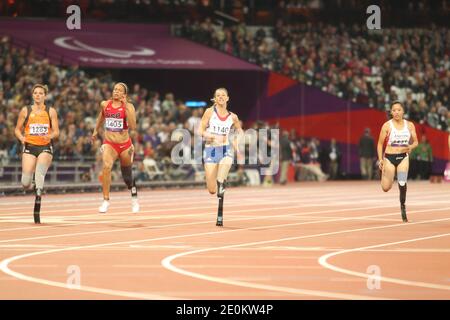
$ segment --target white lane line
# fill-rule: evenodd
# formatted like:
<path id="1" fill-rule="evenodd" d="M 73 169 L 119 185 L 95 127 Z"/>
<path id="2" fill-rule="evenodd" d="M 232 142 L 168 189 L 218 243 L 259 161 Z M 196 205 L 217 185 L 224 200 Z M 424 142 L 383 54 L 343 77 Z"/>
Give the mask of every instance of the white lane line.
<path id="1" fill-rule="evenodd" d="M 229 188 L 227 192 L 235 198 L 242 198 L 248 195 L 257 194 L 264 198 L 268 197 L 275 198 L 274 194 L 278 191 L 282 194 L 288 196 L 295 196 L 299 193 L 307 195 L 316 195 L 318 190 L 310 189 L 304 189 L 300 187 L 286 190 L 274 189 L 276 190 L 262 189 L 248 189 L 244 187 L 239 187 L 237 188 Z M 139 198 L 143 199 L 148 198 L 157 203 L 167 203 L 168 200 L 179 199 L 184 199 L 189 200 L 193 197 L 207 197 L 208 195 L 207 191 L 203 188 L 201 189 L 193 190 L 189 193 L 181 192 L 175 192 L 182 195 L 174 195 L 175 191 L 166 192 L 163 194 L 156 194 L 152 192 L 147 192 L 139 193 Z M 74 197 L 69 195 L 67 196 L 61 196 L 62 199 L 48 199 L 46 203 L 53 203 L 64 206 L 70 206 L 70 203 L 78 204 L 88 202 L 100 202 L 102 199 L 101 194 L 95 197 L 91 196 L 87 197 L 78 194 Z M 20 205 L 16 208 L 28 208 L 24 204 L 33 205 L 35 200 L 28 200 L 26 201 L 16 201 L 4 202 L 0 201 L 0 205 L 8 206 L 8 208 L 15 208 L 11 205 Z M 130 195 L 115 195 L 111 201 L 120 200 L 130 200 Z M 347 194 L 346 192 L 329 190 L 329 194 L 339 194 L 343 195 Z M 59 196 L 56 195 L 48 195 L 54 198 Z"/>
<path id="2" fill-rule="evenodd" d="M 134 221 L 142 219 L 140 218 L 127 218 L 129 219 L 115 220 L 107 220 L 103 222 L 92 222 L 70 223 L 65 223 L 65 226 L 76 226 L 80 225 L 93 224 L 110 223 L 120 221 Z M 9 228 L 4 229 L 0 229 L 0 232 L 35 229 L 36 225 L 31 227 Z M 304 205 L 283 207 L 287 209 L 291 208 L 310 207 L 321 207 L 326 205 L 318 204 L 311 204 L 309 205 Z M 153 213 L 162 211 L 164 212 L 174 210 L 180 210 L 178 209 L 172 209 L 170 210 L 141 210 L 141 213 Z M 337 197 L 330 197 L 326 198 L 322 196 L 322 202 L 326 203 L 327 206 L 334 204 L 329 202 L 329 201 Z M 196 209 L 201 208 L 216 209 L 212 206 L 208 206 L 206 207 L 184 207 L 187 209 Z M 129 212 L 120 212 L 108 214 L 108 216 L 115 216 L 125 214 Z M 43 226 L 39 226 L 39 228 L 54 228 L 58 226 L 46 225 Z M 86 217 L 92 218 L 93 214 L 84 216 L 82 215 L 74 216 L 75 218 Z M 373 196 L 371 197 L 364 197 L 365 201 L 369 198 L 378 199 L 380 197 L 371 195 Z M 249 210 L 241 210 L 238 212 L 251 212 L 255 209 L 251 209 Z M 266 207 L 260 210 L 268 210 Z M 423 199 L 423 194 L 419 199 Z M 229 211 L 232 213 L 238 211 Z M 297 201 L 293 203 L 301 202 L 302 201 Z M 274 205 L 270 202 L 266 204 L 269 204 Z M 391 206 L 383 206 L 386 208 Z M 146 220 L 145 216 L 142 220 Z M 96 215 L 98 218 L 99 216 L 97 213 Z M 440 196 L 434 196 L 440 198 Z M 271 209 L 277 209 L 276 207 Z M 190 216 L 186 214 L 185 216 Z M 198 214 L 194 214 L 193 216 Z"/>
<path id="3" fill-rule="evenodd" d="M 450 236 L 450 233 L 445 233 L 426 237 L 415 238 L 407 240 L 392 242 L 369 246 L 362 247 L 351 249 L 341 250 L 337 252 L 330 253 L 322 256 L 318 259 L 319 264 L 328 269 L 338 272 L 343 273 L 354 276 L 365 278 L 369 278 L 370 274 L 367 274 L 350 270 L 345 268 L 335 266 L 327 261 L 332 257 L 349 253 L 354 252 L 362 251 L 394 245 L 407 243 L 426 240 L 440 238 Z M 420 287 L 435 289 L 446 290 L 450 290 L 450 285 L 443 285 L 425 282 L 415 281 L 406 280 L 398 278 L 379 276 L 376 280 L 409 286 Z"/>
<path id="4" fill-rule="evenodd" d="M 299 195 L 298 192 L 290 197 L 283 194 L 283 201 L 279 201 L 280 197 L 274 197 L 277 201 L 267 201 L 271 199 L 262 193 L 258 203 L 253 203 L 247 204 L 241 200 L 247 200 L 249 197 L 248 193 L 242 196 L 238 195 L 233 195 L 227 202 L 227 207 L 230 207 L 246 205 L 255 206 L 268 204 L 268 205 L 292 203 L 296 203 L 308 201 L 313 202 L 316 197 L 321 199 L 322 201 L 327 200 L 341 199 L 346 193 L 344 192 L 340 195 L 335 192 L 327 194 L 322 193 L 319 195 L 315 194 L 304 194 L 303 192 Z M 215 197 L 200 195 L 199 194 L 187 198 L 188 207 L 184 205 L 184 209 L 195 209 L 210 208 L 215 201 Z M 78 202 L 77 206 L 70 205 L 72 208 L 68 210 L 61 210 L 62 205 L 58 205 L 59 210 L 45 210 L 45 214 L 51 213 L 68 212 L 74 212 L 91 210 L 97 214 L 98 207 L 84 208 L 79 208 Z M 125 201 L 115 202 L 111 201 L 111 209 L 118 209 L 131 208 L 130 205 L 122 205 L 130 200 L 129 198 Z M 161 209 L 159 202 L 156 209 L 151 210 L 147 209 L 147 212 L 174 211 L 179 210 L 179 208 L 173 208 L 173 201 L 169 205 L 169 209 Z M 26 212 L 23 213 L 17 212 L 16 213 L 6 214 L 1 214 L 0 217 L 6 217 L 10 215 L 16 216 L 21 215 L 27 216 L 30 214 Z M 155 203 L 155 199 L 141 199 L 140 200 L 141 205 L 148 202 L 153 206 Z M 367 199 L 370 195 L 375 199 L 379 199 L 379 196 L 374 197 L 373 193 L 367 193 L 364 198 Z M 75 217 L 89 217 L 93 214 L 88 215 L 78 215 Z M 198 205 L 203 203 L 209 204 L 207 207 L 203 206 L 199 207 Z M 193 203 L 197 204 L 197 206 L 188 206 L 188 205 Z M 356 196 L 355 200 L 361 198 L 361 196 Z M 308 196 L 304 199 L 298 197 Z M 292 197 L 294 200 L 289 201 Z M 167 204 L 167 200 L 163 203 Z M 79 202 L 82 206 L 82 201 Z M 178 197 L 177 200 L 181 200 Z M 114 213 L 108 215 L 114 215 Z"/>
<path id="5" fill-rule="evenodd" d="M 214 235 L 231 232 L 235 232 L 258 229 L 265 229 L 269 227 L 274 227 L 274 228 L 287 226 L 307 224 L 322 223 L 327 221 L 314 221 L 310 222 L 305 222 L 283 225 L 266 226 L 242 229 L 224 230 L 220 232 L 216 231 L 183 235 L 154 238 L 142 240 L 137 240 L 122 242 L 107 243 L 84 246 L 69 247 L 67 248 L 41 251 L 11 257 L 0 262 L 0 270 L 12 276 L 22 280 L 40 283 L 52 286 L 66 287 L 66 284 L 28 276 L 24 275 L 9 269 L 9 264 L 14 261 L 33 256 L 67 251 L 82 250 L 88 248 L 98 248 L 112 245 L 131 244 L 141 243 L 153 241 L 172 239 L 177 239 L 196 236 Z M 132 292 L 112 290 L 84 286 L 78 290 L 101 293 L 110 295 L 127 296 L 131 296 L 135 298 L 148 298 L 148 295 L 143 295 Z M 343 218 L 339 219 L 330 219 L 329 222 L 338 221 L 345 221 L 353 218 Z M 440 211 L 435 209 L 433 210 L 427 210 L 415 211 L 420 212 Z M 359 296 L 352 295 L 344 295 L 348 298 L 352 297 L 356 298 Z M 385 216 L 390 214 L 385 214 L 381 215 L 373 215 L 367 217 L 381 216 Z M 446 208 L 441 209 L 449 211 L 450 207 Z M 391 215 L 398 214 L 397 212 L 395 213 L 391 213 Z M 345 297 L 338 294 L 341 298 Z"/>
<path id="6" fill-rule="evenodd" d="M 415 222 L 407 224 L 403 223 L 385 226 L 381 226 L 365 228 L 351 229 L 325 233 L 310 235 L 284 238 L 280 239 L 254 242 L 243 243 L 239 244 L 189 251 L 172 255 L 165 258 L 161 261 L 162 266 L 172 271 L 186 276 L 213 282 L 243 287 L 260 289 L 264 290 L 295 293 L 302 295 L 310 295 L 322 297 L 328 297 L 342 299 L 376 299 L 375 297 L 367 296 L 362 296 L 347 294 L 339 294 L 339 293 L 299 289 L 261 284 L 257 284 L 245 281 L 239 281 L 212 276 L 185 270 L 174 265 L 173 261 L 179 258 L 201 253 L 227 249 L 241 247 L 258 245 L 272 243 L 310 238 L 334 235 L 348 233 L 397 227 L 402 227 L 433 222 L 448 221 L 450 218 L 446 218 L 442 219 L 428 220 L 419 222 Z M 450 208 L 445 208 L 442 210 L 449 210 Z"/>
<path id="7" fill-rule="evenodd" d="M 163 228 L 194 225 L 209 224 L 213 223 L 212 219 L 196 222 L 182 223 L 148 226 L 114 230 L 105 230 L 85 232 L 67 233 L 53 235 L 10 239 L 0 240 L 0 243 L 7 243 L 21 241 L 36 240 L 87 235 L 113 233 L 126 232 L 138 230 L 157 229 Z M 293 217 L 313 215 L 319 213 L 329 213 L 346 212 L 375 209 L 384 208 L 392 208 L 392 206 L 374 206 L 372 207 L 362 207 L 338 209 L 324 210 L 308 212 L 300 214 L 296 213 L 280 215 L 279 214 L 268 216 L 256 216 L 249 218 L 227 219 L 227 221 L 246 221 L 268 219 L 276 219 L 282 217 L 288 217 L 293 216 Z M 283 209 L 294 209 L 303 208 L 300 206 L 292 206 L 290 207 L 281 207 L 258 209 L 261 211 L 269 211 Z M 91 224 L 114 223 L 114 221 L 109 221 L 107 222 L 96 222 L 82 223 L 85 224 Z M 240 212 L 253 211 L 254 209 L 249 210 L 244 210 L 226 211 L 229 212 L 238 213 Z M 394 215 L 392 214 L 384 214 L 380 215 L 368 216 L 371 217 L 380 217 Z M 211 213 L 204 213 L 200 214 L 194 214 L 199 216 L 207 215 L 211 215 Z M 151 220 L 151 217 L 145 217 L 140 220 Z M 320 220 L 315 223 L 321 223 L 324 221 Z M 410 211 L 410 213 L 418 212 L 422 211 Z M 187 215 L 182 215 L 179 217 L 184 217 Z M 74 224 L 78 226 L 82 224 Z M 340 221 L 338 218 L 336 221 Z"/>
<path id="8" fill-rule="evenodd" d="M 5 259 L 0 262 L 0 270 L 9 275 L 21 280 L 43 284 L 51 286 L 55 286 L 63 288 L 67 288 L 66 284 L 61 282 L 51 281 L 40 278 L 28 276 L 10 269 L 9 266 L 12 262 L 35 256 L 69 251 L 80 250 L 128 244 L 135 244 L 162 240 L 177 239 L 200 236 L 215 235 L 227 233 L 263 229 L 270 227 L 275 228 L 280 227 L 319 223 L 316 221 L 311 222 L 304 222 L 278 225 L 266 226 L 241 229 L 226 230 L 207 232 L 170 236 L 140 240 L 136 240 L 120 242 L 111 242 L 100 244 L 79 246 L 33 252 L 15 256 Z M 119 291 L 97 288 L 95 287 L 84 286 L 74 289 L 90 292 L 102 293 L 110 295 L 125 296 L 135 298 L 145 298 L 146 296 L 135 292 Z M 367 297 L 351 295 L 352 299 L 360 298 L 362 299 Z M 348 218 L 342 218 L 340 219 L 330 219 L 330 221 L 348 220 Z M 337 295 L 341 298 L 351 298 L 347 295 Z M 284 293 L 293 293 L 289 287 Z M 322 296 L 324 292 L 318 291 L 313 291 Z M 225 256 L 214 256 L 221 258 Z M 293 292 L 298 292 L 296 288 Z M 330 297 L 337 297 L 333 295 Z M 324 221 L 320 221 L 322 224 Z"/>
<path id="9" fill-rule="evenodd" d="M 257 194 L 261 199 L 268 200 L 279 200 L 281 195 L 282 200 L 294 199 L 298 199 L 299 196 L 306 200 L 320 199 L 324 196 L 334 195 L 336 199 L 342 200 L 342 204 L 355 204 L 348 199 L 362 199 L 366 200 L 366 198 L 374 195 L 374 191 L 369 191 L 365 190 L 350 194 L 348 190 L 342 191 L 332 191 L 326 192 L 322 190 L 318 194 L 318 190 L 304 190 L 300 188 L 289 191 L 284 191 L 280 190 L 278 197 L 274 191 L 268 192 L 265 190 L 249 192 L 244 188 L 231 190 L 229 201 L 240 200 L 246 200 L 253 194 Z M 92 206 L 97 210 L 96 203 L 86 203 L 83 197 L 72 197 L 66 201 L 62 201 L 63 199 L 49 199 L 43 200 L 43 204 L 56 204 L 58 208 L 69 207 L 73 208 L 75 203 L 77 209 L 81 206 Z M 160 198 L 151 194 L 149 197 L 143 196 L 139 197 L 141 202 L 146 203 L 157 204 L 158 206 L 171 205 L 170 200 L 173 200 L 175 196 L 171 196 Z M 411 200 L 418 196 L 429 196 L 436 198 L 440 201 L 447 203 L 444 196 L 449 193 L 444 192 L 440 193 L 435 191 L 431 195 L 421 192 L 415 192 L 409 189 L 408 196 Z M 195 201 L 200 202 L 208 201 L 208 195 L 198 190 L 196 193 L 189 196 L 176 196 L 177 201 L 186 199 L 189 202 Z M 23 205 L 18 207 L 14 207 L 10 205 L 6 209 L 10 210 L 12 209 L 16 210 L 29 209 L 34 203 L 34 201 L 23 201 L 17 203 Z M 114 197 L 111 201 L 111 204 L 124 203 L 131 200 L 129 196 L 118 196 L 119 202 Z M 95 198 L 95 202 L 100 203 L 101 198 Z M 384 197 L 393 197 L 389 193 Z M 24 203 L 30 205 L 24 207 Z M 380 195 L 375 198 L 379 199 Z M 235 203 L 243 203 L 237 201 Z M 66 204 L 60 202 L 67 202 Z M 21 214 L 19 212 L 14 214 Z"/>

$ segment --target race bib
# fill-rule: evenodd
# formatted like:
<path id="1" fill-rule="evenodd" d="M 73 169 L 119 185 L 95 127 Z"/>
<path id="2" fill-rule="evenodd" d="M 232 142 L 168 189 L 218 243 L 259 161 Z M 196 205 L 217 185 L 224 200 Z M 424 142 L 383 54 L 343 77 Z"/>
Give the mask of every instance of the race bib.
<path id="1" fill-rule="evenodd" d="M 48 134 L 49 130 L 49 124 L 38 124 L 34 123 L 29 125 L 29 134 L 35 136 L 44 136 Z"/>
<path id="2" fill-rule="evenodd" d="M 124 126 L 124 124 L 123 119 L 107 118 L 105 120 L 105 126 L 107 130 L 112 131 L 122 131 Z"/>

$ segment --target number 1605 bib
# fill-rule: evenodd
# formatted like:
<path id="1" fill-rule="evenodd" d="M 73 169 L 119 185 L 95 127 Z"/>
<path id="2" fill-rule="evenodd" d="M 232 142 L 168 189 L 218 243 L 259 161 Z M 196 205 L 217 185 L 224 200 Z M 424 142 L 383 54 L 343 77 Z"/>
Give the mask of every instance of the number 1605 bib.
<path id="1" fill-rule="evenodd" d="M 106 118 L 105 121 L 105 126 L 108 131 L 122 131 L 124 126 L 123 119 Z"/>

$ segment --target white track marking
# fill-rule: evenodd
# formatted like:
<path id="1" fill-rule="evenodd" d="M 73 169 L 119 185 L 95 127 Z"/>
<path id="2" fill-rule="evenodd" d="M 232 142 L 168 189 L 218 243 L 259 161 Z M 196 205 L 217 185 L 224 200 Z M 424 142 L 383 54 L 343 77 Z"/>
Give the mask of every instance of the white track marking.
<path id="1" fill-rule="evenodd" d="M 298 199 L 299 195 L 305 197 L 301 200 L 312 200 L 316 198 L 320 199 L 325 195 L 333 195 L 333 198 L 340 199 L 343 204 L 354 204 L 354 201 L 349 202 L 348 199 L 360 199 L 367 200 L 365 196 L 374 196 L 374 192 L 360 192 L 354 195 L 350 195 L 348 191 L 331 191 L 325 194 L 323 190 L 319 193 L 315 190 L 307 190 L 296 189 L 291 191 L 281 191 L 280 196 L 275 196 L 274 191 L 266 193 L 261 192 L 257 193 L 259 197 L 258 202 L 274 199 L 279 200 L 281 196 L 283 201 L 291 199 Z M 59 208 L 70 207 L 73 209 L 75 202 L 77 208 L 81 206 L 92 206 L 96 211 L 97 205 L 101 202 L 101 198 L 95 198 L 95 203 L 86 203 L 86 198 L 78 195 L 73 199 L 52 199 L 44 200 L 42 204 L 57 204 Z M 174 196 L 162 197 L 150 193 L 150 198 L 145 193 L 139 198 L 142 203 L 158 204 L 158 206 L 171 205 L 168 201 L 172 200 Z M 229 201 L 243 204 L 237 200 L 243 199 L 247 200 L 249 196 L 257 192 L 250 192 L 244 188 L 232 190 L 232 196 Z M 195 194 L 188 196 L 178 196 L 176 200 L 181 200 L 185 199 L 190 202 L 193 198 L 200 202 L 207 201 L 212 198 L 205 194 L 199 189 Z M 8 210 L 14 209 L 17 210 L 29 209 L 34 203 L 34 201 L 23 201 L 19 202 L 8 202 Z M 110 201 L 113 206 L 116 203 L 125 203 L 126 200 L 130 200 L 130 196 L 119 196 Z M 421 192 L 415 192 L 410 189 L 408 196 L 413 198 L 420 195 L 426 197 L 427 195 Z M 435 192 L 428 196 L 435 197 L 438 195 L 442 195 L 441 200 L 445 203 L 450 202 L 442 199 L 447 193 L 443 192 L 442 194 Z M 22 204 L 18 207 L 12 206 L 12 204 Z M 377 194 L 374 201 L 380 198 Z M 83 212 L 85 209 L 76 209 Z M 23 206 L 24 203 L 29 204 L 28 206 Z M 67 202 L 65 205 L 60 202 Z M 115 200 L 120 198 L 120 202 Z M 92 199 L 90 196 L 88 199 Z"/>
<path id="2" fill-rule="evenodd" d="M 183 226 L 194 225 L 209 224 L 214 223 L 210 218 L 209 220 L 196 222 L 180 223 L 161 225 L 148 226 L 114 230 L 105 230 L 85 232 L 67 233 L 45 236 L 0 240 L 0 243 L 5 243 L 21 241 L 46 239 L 55 238 L 76 236 L 111 233 L 128 232 L 130 231 L 162 228 Z M 291 214 L 264 216 L 264 219 L 276 219 L 282 217 L 300 217 L 317 214 L 318 213 L 331 213 L 357 211 L 384 208 L 390 208 L 393 206 L 374 206 L 372 207 L 363 207 L 325 210 L 308 212 L 306 213 L 293 213 Z M 227 221 L 242 221 L 261 220 L 261 216 L 255 216 L 253 217 L 247 218 L 227 219 Z M 291 209 L 301 208 L 301 206 L 294 206 L 290 207 L 276 207 L 261 209 L 259 209 L 260 211 L 286 209 L 293 208 Z M 98 222 L 94 222 L 74 224 L 74 225 L 89 224 L 114 223 L 113 221 L 104 222 L 100 221 Z M 394 213 L 368 216 L 370 218 L 374 218 L 395 215 Z M 247 210 L 238 210 L 234 211 L 227 211 L 228 213 L 233 212 L 239 213 L 240 212 L 244 212 Z M 142 220 L 151 220 L 151 216 L 150 217 L 142 218 Z M 205 213 L 203 214 L 195 214 L 198 215 L 211 215 L 211 213 Z M 410 211 L 410 213 L 423 212 L 422 211 L 415 211 Z M 341 217 L 334 220 L 337 221 L 341 221 Z M 320 220 L 315 223 L 321 223 L 324 221 Z M 179 217 L 184 217 L 187 215 L 182 215 Z M 344 219 L 354 219 L 349 217 Z M 135 221 L 137 220 L 130 219 L 130 220 Z M 255 210 L 253 209 L 249 211 Z"/>
<path id="3" fill-rule="evenodd" d="M 29 257 L 40 255 L 47 254 L 78 250 L 82 250 L 88 248 L 94 248 L 105 247 L 113 245 L 134 244 L 155 241 L 209 235 L 216 235 L 226 233 L 236 232 L 261 229 L 273 228 L 296 225 L 301 225 L 328 222 L 341 221 L 347 220 L 352 218 L 342 218 L 340 219 L 331 219 L 328 221 L 317 221 L 258 227 L 228 230 L 198 233 L 173 236 L 169 236 L 149 239 L 120 242 L 107 243 L 91 245 L 79 246 L 41 251 L 10 257 L 0 262 L 0 270 L 7 274 L 22 280 L 54 286 L 66 287 L 66 284 L 60 282 L 50 281 L 44 279 L 28 276 L 9 269 L 9 264 L 15 261 Z M 343 295 L 331 292 L 330 294 L 318 291 L 303 291 L 303 294 L 310 294 L 314 293 L 318 296 L 338 297 L 345 299 L 355 299 L 359 298 L 364 299 L 363 296 L 351 295 Z M 354 229 L 323 234 L 298 237 L 293 238 L 304 238 L 338 234 L 343 233 L 383 228 L 384 227 L 373 227 L 369 228 Z M 114 290 L 110 290 L 92 287 L 83 286 L 77 290 L 102 293 L 114 295 Z M 448 219 L 440 219 L 414 223 L 410 223 L 410 225 L 415 224 L 446 220 Z M 286 239 L 279 239 L 277 240 L 258 242 L 259 243 L 270 243 L 282 241 L 286 241 Z M 137 294 L 132 292 L 120 291 L 118 295 L 128 294 L 132 295 Z M 279 292 L 283 287 L 273 287 L 277 290 L 269 290 Z M 287 288 L 285 293 L 294 293 L 289 291 L 293 288 Z M 423 210 L 420 212 L 438 211 L 439 210 Z M 162 261 L 169 261 L 169 266 L 172 259 L 168 260 L 170 256 Z M 292 289 L 300 295 L 299 289 Z M 220 248 L 210 248 L 209 251 L 216 250 Z M 401 226 L 406 224 L 402 224 L 392 225 L 390 226 Z M 449 210 L 449 207 L 442 210 Z M 243 245 L 234 245 L 238 247 Z M 99 291 L 92 291 L 94 290 L 101 290 Z"/>
<path id="4" fill-rule="evenodd" d="M 338 272 L 343 273 L 354 276 L 365 278 L 369 278 L 370 274 L 357 272 L 330 264 L 328 261 L 331 257 L 348 253 L 368 250 L 387 246 L 407 243 L 426 240 L 433 239 L 450 236 L 450 233 L 446 233 L 425 237 L 416 238 L 400 241 L 392 242 L 369 246 L 362 247 L 351 249 L 340 250 L 340 251 L 331 253 L 321 256 L 318 260 L 319 264 L 328 269 Z M 376 280 L 410 286 L 444 290 L 450 290 L 450 286 L 416 281 L 405 280 L 397 278 L 379 276 Z"/>
<path id="5" fill-rule="evenodd" d="M 190 255 L 220 250 L 234 249 L 234 248 L 272 243 L 325 236 L 335 235 L 339 234 L 372 230 L 407 226 L 409 224 L 401 223 L 392 225 L 353 229 L 310 235 L 284 238 L 280 239 L 254 242 L 250 242 L 232 245 L 215 247 L 211 248 L 189 251 L 172 255 L 165 258 L 161 261 L 162 266 L 172 271 L 186 276 L 213 282 L 249 288 L 255 288 L 265 290 L 300 294 L 305 295 L 310 295 L 322 297 L 328 297 L 342 299 L 378 299 L 374 297 L 361 296 L 348 294 L 342 294 L 331 292 L 308 290 L 289 288 L 277 286 L 251 283 L 252 282 L 234 280 L 207 275 L 195 272 L 188 271 L 174 265 L 173 264 L 173 260 Z M 409 223 L 411 225 L 421 224 L 433 222 L 448 221 L 450 218 L 445 218 L 443 219 L 428 220 L 419 222 Z M 445 208 L 445 210 L 449 210 L 450 208 Z"/>
<path id="6" fill-rule="evenodd" d="M 75 226 L 89 224 L 95 224 L 119 222 L 112 220 L 104 220 L 103 222 L 99 221 L 95 222 L 67 223 L 65 223 L 65 226 Z M 36 225 L 32 227 L 10 228 L 4 229 L 0 229 L 0 232 L 6 231 L 21 230 L 36 229 Z M 303 205 L 288 207 L 284 207 L 287 209 L 291 208 L 310 207 L 325 206 L 323 205 L 312 204 L 310 205 Z M 73 217 L 76 219 L 83 217 L 99 217 L 98 213 L 95 215 L 91 214 L 86 216 L 80 215 Z M 325 201 L 329 205 L 334 205 L 334 203 L 329 203 L 329 200 L 333 199 L 336 197 L 326 198 L 322 195 L 322 199 L 321 200 Z M 134 221 L 142 219 L 134 216 L 133 218 L 123 219 L 118 221 Z M 129 212 L 120 212 L 116 213 L 108 214 L 108 216 L 115 216 L 125 214 Z M 141 213 L 149 212 L 158 212 L 161 210 L 141 210 Z M 46 225 L 38 227 L 42 228 L 51 228 L 56 227 L 51 225 Z M 364 198 L 366 203 L 369 197 L 366 195 L 360 195 L 358 196 Z M 440 199 L 442 195 L 434 195 L 434 197 Z M 371 193 L 373 199 L 379 199 L 378 195 L 374 197 Z M 215 208 L 215 207 L 211 206 L 205 208 Z M 192 207 L 184 207 L 186 208 L 194 209 Z M 423 200 L 423 195 L 419 198 Z M 146 216 L 142 220 L 147 220 Z M 242 210 L 238 212 L 246 212 Z M 232 213 L 237 211 L 229 211 Z M 300 202 L 300 200 L 295 202 L 296 203 Z M 248 210 L 249 212 L 254 211 L 252 210 Z M 394 205 L 390 206 L 385 206 L 386 208 Z M 0 217 L 0 224 L 1 222 L 1 216 Z M 303 198 L 301 202 L 304 202 Z M 266 210 L 265 208 L 260 210 Z M 276 207 L 272 209 L 277 209 Z M 187 214 L 183 216 L 188 216 Z M 193 207 L 198 208 L 200 207 Z M 418 197 L 415 198 L 418 199 Z M 268 203 L 273 204 L 274 203 Z"/>
<path id="7" fill-rule="evenodd" d="M 317 195 L 317 190 L 310 189 L 304 190 L 301 189 L 273 190 L 264 189 L 254 190 L 243 187 L 236 188 L 231 188 L 226 192 L 232 194 L 234 198 L 245 198 L 249 195 L 256 194 L 263 198 L 269 197 L 274 198 L 273 191 L 279 191 L 287 197 L 299 195 L 297 193 L 306 194 Z M 101 195 L 97 197 L 88 196 L 88 197 L 77 194 L 76 199 L 67 194 L 67 196 L 53 195 L 51 197 L 60 197 L 63 199 L 48 199 L 46 203 L 54 203 L 59 205 L 62 203 L 68 203 L 61 206 L 70 206 L 70 203 L 74 203 L 78 205 L 81 203 L 90 202 L 96 202 L 88 205 L 93 205 L 102 200 Z M 141 192 L 138 196 L 141 200 L 149 196 L 153 198 L 149 202 L 164 203 L 174 199 L 174 194 L 170 195 L 171 192 L 164 192 L 168 195 L 155 193 L 151 191 L 149 192 Z M 202 198 L 208 197 L 208 194 L 203 187 L 202 189 L 192 190 L 192 192 L 186 192 L 180 191 L 181 195 L 177 195 L 176 198 L 180 200 L 184 199 L 189 200 L 193 197 L 198 197 L 202 194 Z M 7 206 L 8 208 L 16 208 L 11 206 L 13 205 L 20 205 L 17 208 L 26 208 L 25 204 L 32 205 L 34 204 L 34 200 L 29 200 L 25 201 L 14 201 L 4 202 L 0 201 L 0 206 Z M 129 200 L 131 195 L 115 195 L 111 201 L 120 200 Z M 347 192 L 335 191 L 330 190 L 330 194 L 335 194 L 348 195 Z M 28 197 L 33 197 L 30 194 Z"/>

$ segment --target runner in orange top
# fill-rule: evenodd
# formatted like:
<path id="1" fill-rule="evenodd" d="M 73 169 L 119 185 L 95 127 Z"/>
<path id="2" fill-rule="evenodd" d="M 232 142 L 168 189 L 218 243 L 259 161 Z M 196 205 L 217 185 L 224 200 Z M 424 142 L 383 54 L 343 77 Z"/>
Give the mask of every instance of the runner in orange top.
<path id="1" fill-rule="evenodd" d="M 96 127 L 92 136 L 92 142 L 94 142 L 102 125 L 104 124 L 104 137 L 103 144 L 101 148 L 103 164 L 102 180 L 103 194 L 103 200 L 102 204 L 99 208 L 99 213 L 106 213 L 110 204 L 109 203 L 111 176 L 111 171 L 115 160 L 120 159 L 122 175 L 126 185 L 131 192 L 132 200 L 132 210 L 135 214 L 139 211 L 139 207 L 135 182 L 132 176 L 132 168 L 134 149 L 130 136 L 129 131 L 136 131 L 136 120 L 135 109 L 133 105 L 127 101 L 128 88 L 125 83 L 120 82 L 114 85 L 112 99 L 101 102 L 100 108 L 96 123 Z"/>
<path id="2" fill-rule="evenodd" d="M 24 188 L 28 189 L 32 184 L 33 173 L 35 177 L 35 186 L 36 194 L 34 210 L 34 220 L 36 224 L 40 224 L 40 208 L 42 192 L 47 171 L 51 164 L 53 156 L 53 152 L 52 139 L 59 137 L 59 129 L 57 113 L 55 109 L 45 105 L 45 101 L 48 90 L 47 86 L 40 84 L 33 85 L 32 93 L 34 102 L 32 106 L 23 107 L 20 112 L 15 130 L 16 137 L 20 140 L 23 146 L 22 159 L 22 176 L 21 181 Z"/>

